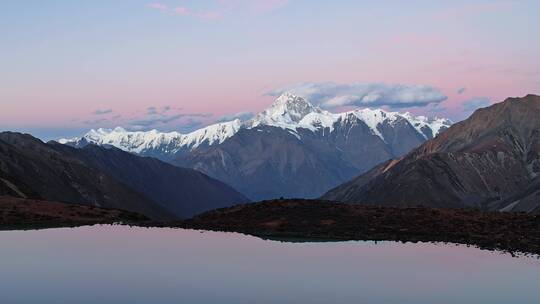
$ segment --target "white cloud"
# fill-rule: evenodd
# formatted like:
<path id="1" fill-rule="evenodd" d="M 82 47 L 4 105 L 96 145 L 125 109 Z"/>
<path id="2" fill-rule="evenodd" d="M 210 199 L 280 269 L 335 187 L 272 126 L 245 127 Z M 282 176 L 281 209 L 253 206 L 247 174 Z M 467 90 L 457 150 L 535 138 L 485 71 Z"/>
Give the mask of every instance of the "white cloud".
<path id="1" fill-rule="evenodd" d="M 146 113 L 142 116 L 131 119 L 128 123 L 132 128 L 139 129 L 155 128 L 167 126 L 171 123 L 175 122 L 180 123 L 179 120 L 183 119 L 187 120 L 191 123 L 194 118 L 207 118 L 213 115 L 209 113 L 182 113 L 168 106 L 159 107 L 151 106 L 146 108 Z"/>
<path id="2" fill-rule="evenodd" d="M 487 107 L 488 106 L 492 104 L 491 100 L 487 97 L 476 97 L 466 100 L 462 103 L 463 108 L 465 112 L 472 112 L 479 108 Z"/>
<path id="3" fill-rule="evenodd" d="M 111 109 L 98 109 L 91 113 L 94 115 L 102 115 L 111 113 L 114 111 Z"/>
<path id="4" fill-rule="evenodd" d="M 254 113 L 245 111 L 247 112 L 241 112 L 233 114 L 225 115 L 224 115 L 220 117 L 215 121 L 220 122 L 224 122 L 231 121 L 236 119 L 240 119 L 241 121 L 245 121 L 251 119 L 254 115 Z"/>
<path id="5" fill-rule="evenodd" d="M 375 107 L 387 106 L 391 108 L 422 107 L 432 104 L 437 104 L 446 100 L 447 96 L 442 93 L 438 88 L 426 85 L 405 85 L 401 84 L 367 83 L 339 84 L 332 82 L 315 83 L 311 82 L 306 82 L 280 88 L 267 93 L 267 95 L 276 96 L 286 92 L 290 92 L 296 94 L 305 98 L 314 104 L 327 108 L 346 106 Z"/>
<path id="6" fill-rule="evenodd" d="M 99 119 L 91 120 L 87 120 L 83 121 L 84 124 L 91 125 L 107 124 L 111 121 L 109 119 L 105 118 L 101 118 Z"/>

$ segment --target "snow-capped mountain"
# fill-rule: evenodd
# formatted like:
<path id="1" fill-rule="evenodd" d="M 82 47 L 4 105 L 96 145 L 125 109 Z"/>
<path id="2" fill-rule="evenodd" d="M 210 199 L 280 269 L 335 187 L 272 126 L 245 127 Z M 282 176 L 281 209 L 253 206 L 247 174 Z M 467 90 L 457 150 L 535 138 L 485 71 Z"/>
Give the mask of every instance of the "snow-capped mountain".
<path id="1" fill-rule="evenodd" d="M 402 155 L 443 131 L 452 124 L 449 120 L 437 118 L 433 119 L 408 113 L 391 112 L 378 109 L 361 109 L 340 113 L 332 113 L 316 107 L 303 98 L 290 94 L 283 94 L 268 108 L 259 113 L 252 119 L 245 121 L 236 120 L 211 125 L 187 134 L 176 132 L 165 133 L 154 130 L 143 132 L 131 132 L 121 128 L 92 130 L 80 138 L 58 140 L 62 143 L 82 147 L 90 143 L 101 145 L 111 145 L 136 154 L 156 157 L 182 167 L 194 168 L 229 184 L 253 200 L 281 197 L 317 197 L 327 190 L 368 170 L 379 163 Z"/>
<path id="2" fill-rule="evenodd" d="M 258 114 L 253 120 L 249 121 L 247 125 L 252 127 L 262 125 L 279 127 L 295 131 L 299 128 L 309 129 L 313 131 L 323 128 L 328 128 L 332 131 L 335 123 L 339 121 L 345 121 L 350 115 L 364 122 L 371 130 L 376 135 L 385 140 L 379 129 L 381 125 L 387 122 L 392 124 L 401 119 L 405 119 L 423 136 L 427 139 L 434 137 L 441 131 L 449 127 L 452 123 L 450 120 L 441 118 L 428 118 L 424 116 L 414 116 L 409 113 L 388 112 L 381 109 L 360 109 L 342 113 L 334 114 L 314 106 L 304 99 L 289 93 L 285 93 L 276 99 L 271 107 Z"/>
<path id="3" fill-rule="evenodd" d="M 424 139 L 430 139 L 451 125 L 450 120 L 438 118 L 432 119 L 422 116 L 414 116 L 409 113 L 388 112 L 380 109 L 362 109 L 336 114 L 323 110 L 311 104 L 303 98 L 289 93 L 285 93 L 277 98 L 271 106 L 258 114 L 253 119 L 243 122 L 238 119 L 211 125 L 186 134 L 175 132 L 160 132 L 156 130 L 144 131 L 128 131 L 120 127 L 112 129 L 93 129 L 80 138 L 59 139 L 58 142 L 74 146 L 83 146 L 89 143 L 100 145 L 111 145 L 126 151 L 139 154 L 153 156 L 167 160 L 180 153 L 184 153 L 200 148 L 222 143 L 227 139 L 233 136 L 242 128 L 249 129 L 261 126 L 270 126 L 289 130 L 298 138 L 300 129 L 315 131 L 329 129 L 323 135 L 327 136 L 334 131 L 335 124 L 342 123 L 352 120 L 359 120 L 366 124 L 374 135 L 380 137 L 383 141 L 387 140 L 381 132 L 380 128 L 385 124 L 394 125 L 399 121 L 405 119 Z"/>
<path id="4" fill-rule="evenodd" d="M 108 145 L 116 147 L 129 152 L 145 155 L 149 155 L 164 159 L 168 159 L 167 155 L 173 156 L 178 153 L 198 148 L 200 146 L 216 144 L 222 143 L 226 139 L 234 135 L 242 125 L 239 119 L 222 123 L 214 124 L 187 134 L 183 134 L 178 132 L 160 132 L 156 130 L 144 131 L 128 131 L 121 127 L 117 127 L 113 129 L 106 129 L 100 128 L 96 130 L 92 129 L 81 138 L 59 139 L 59 143 L 66 144 L 78 147 L 82 147 L 90 143 L 100 145 Z"/>

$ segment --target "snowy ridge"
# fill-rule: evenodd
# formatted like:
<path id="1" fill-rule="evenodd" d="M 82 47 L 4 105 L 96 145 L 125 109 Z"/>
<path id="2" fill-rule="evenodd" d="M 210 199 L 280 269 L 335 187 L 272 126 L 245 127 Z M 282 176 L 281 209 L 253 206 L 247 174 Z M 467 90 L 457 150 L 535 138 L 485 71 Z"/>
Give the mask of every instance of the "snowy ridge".
<path id="1" fill-rule="evenodd" d="M 120 127 L 112 129 L 106 129 L 100 128 L 96 130 L 92 129 L 81 138 L 63 139 L 58 140 L 59 143 L 64 144 L 80 145 L 82 143 L 91 143 L 99 145 L 110 145 L 129 152 L 140 153 L 150 150 L 160 150 L 163 152 L 173 154 L 183 149 L 194 149 L 204 144 L 210 145 L 222 142 L 236 133 L 242 124 L 240 120 L 237 119 L 232 121 L 211 125 L 187 134 L 183 134 L 178 132 L 160 132 L 156 130 L 144 131 L 128 131 Z"/>
<path id="2" fill-rule="evenodd" d="M 378 129 L 379 125 L 385 122 L 387 122 L 393 125 L 401 119 L 407 120 L 416 131 L 426 139 L 430 139 L 426 132 L 427 129 L 431 130 L 431 135 L 434 137 L 445 128 L 447 128 L 453 124 L 450 120 L 442 118 L 428 118 L 424 116 L 414 116 L 408 112 L 402 113 L 385 111 L 381 109 L 372 109 L 366 108 L 343 113 L 339 115 L 343 120 L 348 115 L 353 115 L 357 118 L 365 123 L 372 131 L 376 135 L 384 140 L 384 138 Z"/>
<path id="3" fill-rule="evenodd" d="M 433 137 L 440 133 L 442 129 L 447 128 L 453 124 L 451 120 L 444 118 L 435 117 L 433 118 L 429 118 L 425 116 L 413 116 L 411 113 L 407 112 L 401 115 L 410 122 L 413 127 L 420 133 L 424 135 L 422 130 L 425 128 L 431 129 L 433 133 Z"/>
<path id="4" fill-rule="evenodd" d="M 220 144 L 237 133 L 242 128 L 250 129 L 260 126 L 270 126 L 285 129 L 300 139 L 297 129 L 306 129 L 314 132 L 321 129 L 329 129 L 322 134 L 330 134 L 339 123 L 346 123 L 352 119 L 361 121 L 367 125 L 373 134 L 385 140 L 379 129 L 379 125 L 386 123 L 392 125 L 400 120 L 405 119 L 426 139 L 432 136 L 436 136 L 441 130 L 450 126 L 452 121 L 440 118 L 431 119 L 424 116 L 414 116 L 409 113 L 388 112 L 380 109 L 362 109 L 336 114 L 323 110 L 311 104 L 303 98 L 289 93 L 285 93 L 277 98 L 271 106 L 258 114 L 253 119 L 243 122 L 238 119 L 232 121 L 214 124 L 186 134 L 175 132 L 160 132 L 156 130 L 144 131 L 128 131 L 120 127 L 112 129 L 103 129 L 91 130 L 81 138 L 59 139 L 59 143 L 78 146 L 87 143 L 92 143 L 100 145 L 111 145 L 129 152 L 140 153 L 152 150 L 158 150 L 164 153 L 173 154 L 183 150 L 192 150 L 205 145 Z"/>
<path id="5" fill-rule="evenodd" d="M 183 140 L 181 143 L 182 146 L 186 146 L 190 148 L 194 148 L 198 147 L 204 143 L 206 143 L 209 145 L 215 144 L 219 144 L 223 142 L 228 138 L 236 134 L 242 125 L 242 122 L 238 119 L 234 119 L 236 120 L 211 125 L 201 129 L 199 129 L 183 136 Z"/>

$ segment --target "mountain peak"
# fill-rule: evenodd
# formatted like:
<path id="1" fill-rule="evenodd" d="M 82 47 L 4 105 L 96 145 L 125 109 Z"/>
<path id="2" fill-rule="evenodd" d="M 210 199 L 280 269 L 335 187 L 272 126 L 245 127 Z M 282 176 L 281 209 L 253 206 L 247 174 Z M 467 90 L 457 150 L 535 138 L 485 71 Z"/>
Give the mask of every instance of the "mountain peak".
<path id="1" fill-rule="evenodd" d="M 279 96 L 273 103 L 270 108 L 264 110 L 270 112 L 277 112 L 274 114 L 283 114 L 287 113 L 293 116 L 292 117 L 293 121 L 298 122 L 306 115 L 313 112 L 320 112 L 319 108 L 314 106 L 305 99 L 304 98 L 289 92 L 287 92 Z"/>
<path id="2" fill-rule="evenodd" d="M 302 97 L 290 92 L 286 92 L 280 95 L 274 100 L 273 105 L 286 104 L 305 103 L 309 104 L 309 102 Z"/>
<path id="3" fill-rule="evenodd" d="M 272 125 L 284 125 L 297 124 L 307 115 L 311 113 L 322 113 L 321 109 L 314 106 L 305 99 L 289 92 L 281 94 L 278 98 L 277 97 L 271 106 L 258 114 L 253 121 L 255 125 L 263 124 Z"/>

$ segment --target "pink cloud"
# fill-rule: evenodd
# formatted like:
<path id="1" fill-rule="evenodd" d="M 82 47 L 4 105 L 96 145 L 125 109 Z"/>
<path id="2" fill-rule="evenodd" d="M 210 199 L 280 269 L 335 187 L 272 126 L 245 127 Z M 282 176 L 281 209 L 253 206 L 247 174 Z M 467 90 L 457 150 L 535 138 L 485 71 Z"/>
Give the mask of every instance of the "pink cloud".
<path id="1" fill-rule="evenodd" d="M 160 10 L 162 11 L 166 11 L 168 8 L 165 4 L 159 3 L 153 2 L 155 3 L 149 3 L 145 6 L 154 9 Z"/>
<path id="2" fill-rule="evenodd" d="M 175 14 L 178 15 L 195 17 L 195 18 L 206 21 L 211 21 L 220 19 L 222 17 L 222 13 L 218 11 L 193 11 L 185 7 L 179 6 L 180 7 L 176 7 L 171 11 Z"/>
<path id="3" fill-rule="evenodd" d="M 175 14 L 183 15 L 187 15 L 191 14 L 189 10 L 185 7 L 180 6 L 173 9 L 173 10 Z"/>

